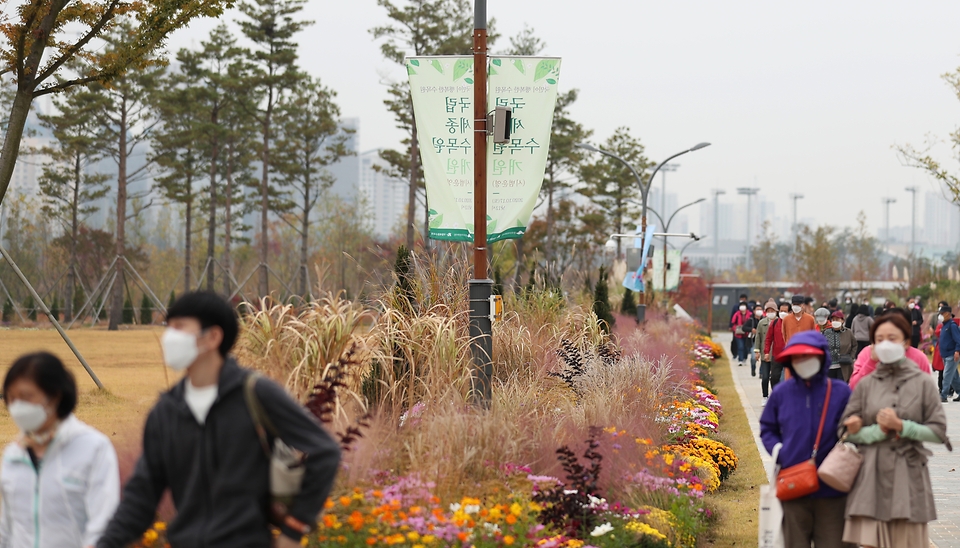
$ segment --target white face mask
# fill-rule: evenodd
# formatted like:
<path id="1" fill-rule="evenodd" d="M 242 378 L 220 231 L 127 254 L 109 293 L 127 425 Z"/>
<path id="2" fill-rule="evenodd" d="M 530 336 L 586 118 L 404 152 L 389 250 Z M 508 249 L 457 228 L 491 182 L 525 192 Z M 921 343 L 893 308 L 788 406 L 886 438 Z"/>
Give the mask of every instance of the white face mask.
<path id="1" fill-rule="evenodd" d="M 797 358 L 793 360 L 792 365 L 795 372 L 802 379 L 807 380 L 811 378 L 819 372 L 821 368 L 820 358 L 816 356 L 806 356 L 808 357 Z"/>
<path id="2" fill-rule="evenodd" d="M 199 351 L 197 345 L 197 336 L 189 333 L 172 328 L 167 328 L 160 339 L 164 360 L 167 366 L 177 371 L 182 371 L 188 368 L 196 360 L 199 355 Z"/>
<path id="3" fill-rule="evenodd" d="M 48 418 L 48 414 L 44 405 L 16 400 L 9 405 L 8 409 L 11 417 L 14 422 L 21 431 L 26 434 L 32 434 L 46 423 Z"/>
<path id="4" fill-rule="evenodd" d="M 908 309 L 913 309 L 915 308 L 915 304 L 913 303 L 909 303 L 908 307 L 910 308 Z"/>
<path id="5" fill-rule="evenodd" d="M 763 316 L 763 312 L 759 310 L 758 310 L 756 311 L 755 312 L 755 317 L 760 318 Z"/>
<path id="6" fill-rule="evenodd" d="M 795 314 L 800 314 L 802 310 L 802 307 L 798 305 L 794 305 L 793 307 L 792 305 L 792 309 L 794 313 Z"/>
<path id="7" fill-rule="evenodd" d="M 777 313 L 775 312 L 768 312 L 766 315 L 767 318 L 771 320 L 775 319 L 777 317 Z"/>
<path id="8" fill-rule="evenodd" d="M 943 315 L 941 314 L 937 316 L 939 317 L 937 318 L 939 323 L 943 323 L 944 319 Z"/>
<path id="9" fill-rule="evenodd" d="M 845 324 L 841 321 L 832 321 L 831 324 L 834 329 L 839 329 Z"/>
<path id="10" fill-rule="evenodd" d="M 817 318 L 816 322 L 817 320 L 818 325 L 822 326 L 826 324 L 827 323 L 827 319 L 825 318 Z"/>
<path id="11" fill-rule="evenodd" d="M 900 361 L 905 355 L 905 349 L 903 345 L 889 341 L 883 341 L 873 346 L 875 353 L 880 362 L 886 364 L 891 364 Z"/>
<path id="12" fill-rule="evenodd" d="M 745 305 L 741 305 L 739 308 L 740 311 L 742 312 L 747 310 L 747 307 Z"/>
<path id="13" fill-rule="evenodd" d="M 780 312 L 779 315 L 779 317 L 781 320 L 786 318 L 789 314 L 786 312 Z"/>

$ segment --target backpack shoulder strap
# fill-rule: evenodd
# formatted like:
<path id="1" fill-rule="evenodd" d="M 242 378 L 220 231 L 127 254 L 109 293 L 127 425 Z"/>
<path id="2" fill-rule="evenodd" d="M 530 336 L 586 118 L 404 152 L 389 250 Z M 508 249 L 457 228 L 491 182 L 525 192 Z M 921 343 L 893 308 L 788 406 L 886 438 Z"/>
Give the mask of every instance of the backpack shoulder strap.
<path id="1" fill-rule="evenodd" d="M 256 385 L 261 375 L 256 372 L 251 372 L 246 378 L 244 384 L 244 396 L 247 407 L 253 421 L 258 438 L 263 449 L 269 459 L 272 453 L 267 435 L 268 432 L 275 437 L 277 437 L 277 431 L 266 413 L 255 392 Z"/>

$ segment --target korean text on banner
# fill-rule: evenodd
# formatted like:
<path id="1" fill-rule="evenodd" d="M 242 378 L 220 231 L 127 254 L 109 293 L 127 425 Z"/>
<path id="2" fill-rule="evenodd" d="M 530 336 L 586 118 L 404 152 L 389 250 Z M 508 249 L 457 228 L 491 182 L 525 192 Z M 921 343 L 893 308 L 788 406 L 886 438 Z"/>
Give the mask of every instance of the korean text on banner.
<path id="1" fill-rule="evenodd" d="M 472 241 L 473 197 L 473 115 L 474 90 L 473 85 L 473 58 L 467 56 L 414 57 L 406 60 L 418 134 L 422 169 L 425 178 L 430 214 L 430 237 L 438 240 Z"/>
<path id="2" fill-rule="evenodd" d="M 679 250 L 669 250 L 667 254 L 667 261 L 669 266 L 667 270 L 667 291 L 676 291 L 680 283 L 680 274 L 681 256 Z M 653 264 L 652 281 L 653 289 L 657 291 L 663 291 L 663 267 L 664 259 L 662 250 L 657 250 L 653 255 Z"/>
<path id="3" fill-rule="evenodd" d="M 494 56 L 490 59 L 488 105 L 490 112 L 500 105 L 512 109 L 511 142 L 488 146 L 487 237 L 489 242 L 520 237 L 524 234 L 540 191 L 547 160 L 561 60 L 554 58 Z M 473 241 L 473 130 L 472 109 L 473 59 L 469 57 L 413 57 L 406 60 L 413 99 L 430 211 L 430 238 L 442 240 Z"/>

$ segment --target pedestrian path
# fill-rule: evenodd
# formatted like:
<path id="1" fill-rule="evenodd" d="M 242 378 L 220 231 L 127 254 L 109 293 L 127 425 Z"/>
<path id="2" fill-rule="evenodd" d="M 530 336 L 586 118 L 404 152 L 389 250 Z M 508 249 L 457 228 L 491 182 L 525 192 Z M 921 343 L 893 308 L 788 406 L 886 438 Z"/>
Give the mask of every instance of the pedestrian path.
<path id="1" fill-rule="evenodd" d="M 947 451 L 943 445 L 927 445 L 935 453 L 930 459 L 928 465 L 932 483 L 938 516 L 938 520 L 930 524 L 930 534 L 931 540 L 936 548 L 960 548 L 960 402 L 951 402 L 944 404 L 948 422 L 948 433 L 957 449 L 952 453 Z M 741 368 L 731 359 L 731 367 L 737 390 L 744 408 L 765 466 L 768 471 L 772 465 L 771 459 L 763 447 L 759 437 L 759 418 L 763 411 L 761 387 L 759 377 L 751 377 L 749 361 Z M 714 334 L 714 340 L 722 346 L 729 356 L 731 333 Z"/>

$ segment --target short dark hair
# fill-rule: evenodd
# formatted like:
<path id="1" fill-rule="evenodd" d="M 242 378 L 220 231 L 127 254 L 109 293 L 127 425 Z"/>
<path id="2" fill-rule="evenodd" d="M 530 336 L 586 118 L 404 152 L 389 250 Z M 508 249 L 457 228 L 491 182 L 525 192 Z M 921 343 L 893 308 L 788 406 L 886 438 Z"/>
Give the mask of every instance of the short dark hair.
<path id="1" fill-rule="evenodd" d="M 811 304 L 816 300 L 812 297 L 806 297 L 804 300 L 804 304 Z"/>
<path id="2" fill-rule="evenodd" d="M 952 315 L 953 313 L 952 311 L 952 307 L 945 305 L 940 309 L 940 313 L 947 313 Z"/>
<path id="3" fill-rule="evenodd" d="M 838 305 L 838 299 L 834 298 L 830 300 L 829 300 L 827 304 L 831 307 L 837 307 Z"/>
<path id="4" fill-rule="evenodd" d="M 875 334 L 879 326 L 887 323 L 891 323 L 903 333 L 905 340 L 910 340 L 912 333 L 911 323 L 899 312 L 893 311 L 879 315 L 876 319 L 870 329 L 870 341 L 872 345 L 875 341 Z"/>
<path id="5" fill-rule="evenodd" d="M 740 294 L 739 298 L 742 299 L 747 299 L 748 297 L 748 295 L 746 294 Z"/>
<path id="6" fill-rule="evenodd" d="M 70 415 L 76 407 L 78 397 L 76 381 L 71 372 L 67 370 L 59 358 L 47 352 L 38 352 L 21 356 L 12 364 L 5 377 L 3 387 L 3 399 L 9 403 L 7 396 L 10 386 L 16 381 L 22 378 L 28 379 L 35 383 L 44 393 L 50 399 L 60 398 L 56 411 L 58 418 L 63 419 Z"/>
<path id="7" fill-rule="evenodd" d="M 187 292 L 180 296 L 167 311 L 166 321 L 177 318 L 193 318 L 198 320 L 204 330 L 214 326 L 220 327 L 223 333 L 223 339 L 219 348 L 220 354 L 225 357 L 232 348 L 236 341 L 239 329 L 237 314 L 235 308 L 230 305 L 228 301 L 215 292 L 205 291 Z"/>
<path id="8" fill-rule="evenodd" d="M 870 312 L 869 311 L 869 306 L 865 304 L 860 304 L 857 310 L 857 314 L 859 314 L 869 316 Z"/>
<path id="9" fill-rule="evenodd" d="M 789 308 L 791 305 L 791 303 L 787 301 L 783 300 L 785 301 L 781 301 L 778 305 L 778 310 L 783 307 L 786 306 Z"/>

